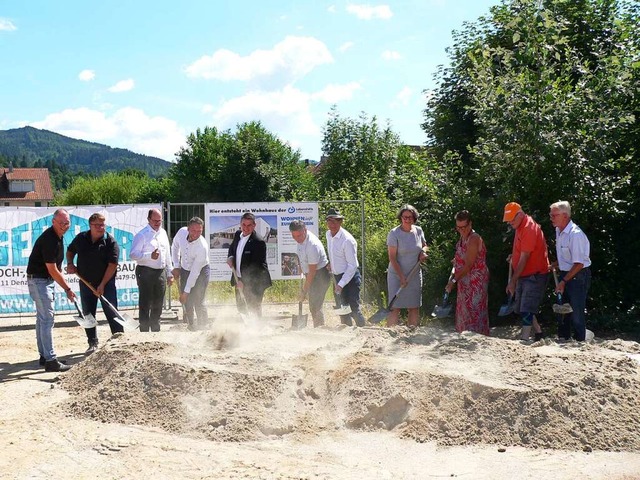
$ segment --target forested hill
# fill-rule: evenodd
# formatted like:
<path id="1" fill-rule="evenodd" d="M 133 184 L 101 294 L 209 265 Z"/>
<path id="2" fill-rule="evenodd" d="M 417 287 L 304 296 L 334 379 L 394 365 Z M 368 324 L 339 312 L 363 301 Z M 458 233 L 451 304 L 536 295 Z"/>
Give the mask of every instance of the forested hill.
<path id="1" fill-rule="evenodd" d="M 49 167 L 53 166 L 66 170 L 71 173 L 82 172 L 83 174 L 96 175 L 109 171 L 117 172 L 127 169 L 140 170 L 155 178 L 167 171 L 171 163 L 158 158 L 135 153 L 125 149 L 115 148 L 100 144 L 71 138 L 52 132 L 31 127 L 24 127 L 19 129 L 0 130 L 0 163 L 7 164 L 11 161 L 15 167 Z"/>

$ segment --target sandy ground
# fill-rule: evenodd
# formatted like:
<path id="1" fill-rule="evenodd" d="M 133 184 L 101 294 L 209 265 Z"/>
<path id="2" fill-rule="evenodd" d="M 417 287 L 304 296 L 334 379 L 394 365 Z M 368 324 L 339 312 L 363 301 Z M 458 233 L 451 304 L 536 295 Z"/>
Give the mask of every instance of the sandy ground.
<path id="1" fill-rule="evenodd" d="M 591 344 L 557 344 L 549 339 L 529 346 L 514 340 L 517 329 L 492 329 L 492 337 L 455 333 L 450 325 L 422 327 L 417 330 L 340 327 L 336 317 L 328 317 L 328 327 L 290 331 L 292 307 L 270 306 L 260 324 L 244 326 L 232 312 L 215 311 L 216 322 L 210 331 L 188 332 L 180 322 L 166 321 L 160 333 L 129 332 L 110 338 L 105 321 L 99 325 L 100 350 L 85 358 L 86 337 L 71 317 L 58 316 L 54 336 L 57 354 L 74 366 L 67 374 L 46 373 L 38 366 L 32 318 L 13 325 L 10 319 L 0 319 L 0 479 L 72 478 L 77 479 L 204 479 L 418 479 L 441 478 L 488 479 L 640 479 L 640 344 L 618 340 L 597 340 Z"/>

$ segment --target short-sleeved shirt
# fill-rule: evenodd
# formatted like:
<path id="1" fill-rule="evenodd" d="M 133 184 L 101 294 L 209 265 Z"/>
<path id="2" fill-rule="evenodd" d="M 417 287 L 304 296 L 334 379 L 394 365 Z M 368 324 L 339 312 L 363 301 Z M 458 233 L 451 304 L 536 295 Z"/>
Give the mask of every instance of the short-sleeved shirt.
<path id="1" fill-rule="evenodd" d="M 540 225 L 535 222 L 529 215 L 525 215 L 525 218 L 515 232 L 515 236 L 512 253 L 512 264 L 515 271 L 522 253 L 529 252 L 530 254 L 524 269 L 519 276 L 523 277 L 535 274 L 547 274 L 549 265 L 546 241 Z"/>
<path id="2" fill-rule="evenodd" d="M 117 264 L 119 257 L 119 247 L 113 236 L 106 232 L 103 237 L 94 242 L 92 241 L 90 231 L 86 231 L 78 234 L 70 244 L 67 250 L 78 256 L 76 263 L 79 275 L 93 285 L 96 286 L 101 283 L 105 272 L 109 264 Z M 109 281 L 115 281 L 115 276 Z"/>
<path id="3" fill-rule="evenodd" d="M 305 240 L 302 244 L 297 243 L 297 251 L 302 269 L 305 274 L 309 274 L 309 264 L 316 265 L 317 270 L 323 268 L 328 264 L 328 259 L 323 244 L 315 234 L 307 230 L 307 234 Z"/>
<path id="4" fill-rule="evenodd" d="M 569 271 L 575 263 L 580 263 L 585 268 L 591 266 L 590 253 L 590 243 L 587 237 L 581 229 L 571 220 L 563 230 L 556 228 L 556 252 L 560 271 Z"/>
<path id="5" fill-rule="evenodd" d="M 64 255 L 64 248 L 63 239 L 57 235 L 53 227 L 48 227 L 38 238 L 35 243 L 29 258 L 27 269 L 27 274 L 42 278 L 46 278 L 50 277 L 49 273 L 46 266 L 47 263 L 55 263 L 60 271 Z"/>

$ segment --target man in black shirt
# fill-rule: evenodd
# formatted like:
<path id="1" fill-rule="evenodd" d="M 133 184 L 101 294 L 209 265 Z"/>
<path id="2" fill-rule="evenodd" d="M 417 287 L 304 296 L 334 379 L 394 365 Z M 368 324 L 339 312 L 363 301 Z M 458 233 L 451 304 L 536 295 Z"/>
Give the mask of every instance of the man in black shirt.
<path id="1" fill-rule="evenodd" d="M 54 282 L 59 284 L 64 290 L 69 300 L 74 301 L 76 296 L 64 279 L 61 271 L 61 267 L 64 255 L 63 235 L 70 228 L 70 217 L 67 211 L 63 209 L 57 209 L 53 215 L 52 226 L 43 232 L 36 241 L 29 258 L 27 269 L 27 280 L 29 292 L 34 302 L 36 310 L 36 333 L 37 345 L 40 356 L 40 365 L 44 366 L 46 371 L 51 372 L 65 371 L 71 368 L 58 360 L 54 350 L 52 332 L 54 324 Z"/>
<path id="2" fill-rule="evenodd" d="M 99 213 L 95 213 L 89 217 L 90 229 L 77 235 L 69 246 L 66 253 L 67 261 L 67 274 L 77 274 L 92 285 L 98 294 L 103 296 L 117 309 L 116 275 L 119 255 L 119 247 L 114 237 L 105 231 L 105 217 Z M 80 286 L 80 294 L 83 314 L 96 315 L 98 297 L 81 281 Z M 115 312 L 101 300 L 102 308 L 109 323 L 112 334 L 124 331 L 122 326 L 115 319 Z M 95 351 L 98 345 L 97 327 L 85 329 L 89 346 L 85 354 L 89 355 Z M 74 263 L 74 258 L 77 254 L 77 267 Z"/>

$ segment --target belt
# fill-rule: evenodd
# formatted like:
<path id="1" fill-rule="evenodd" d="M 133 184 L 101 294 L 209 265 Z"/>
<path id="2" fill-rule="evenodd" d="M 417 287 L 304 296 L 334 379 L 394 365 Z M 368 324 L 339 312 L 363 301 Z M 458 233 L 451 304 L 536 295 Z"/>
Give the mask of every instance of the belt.
<path id="1" fill-rule="evenodd" d="M 32 274 L 28 274 L 25 276 L 29 279 L 40 279 L 53 280 L 53 278 L 49 276 L 45 276 Z"/>

